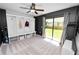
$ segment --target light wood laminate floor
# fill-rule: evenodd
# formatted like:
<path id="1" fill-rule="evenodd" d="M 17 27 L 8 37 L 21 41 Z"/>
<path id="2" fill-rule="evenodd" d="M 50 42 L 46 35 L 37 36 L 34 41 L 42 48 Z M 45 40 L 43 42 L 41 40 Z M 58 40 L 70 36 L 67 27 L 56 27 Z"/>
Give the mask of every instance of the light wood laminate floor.
<path id="1" fill-rule="evenodd" d="M 60 53 L 60 46 L 56 46 L 44 40 L 45 39 L 40 36 L 35 36 L 33 37 L 24 39 L 11 42 L 9 43 L 11 44 L 4 44 L 6 45 L 3 44 L 0 48 L 0 54 L 3 55 L 59 55 Z"/>

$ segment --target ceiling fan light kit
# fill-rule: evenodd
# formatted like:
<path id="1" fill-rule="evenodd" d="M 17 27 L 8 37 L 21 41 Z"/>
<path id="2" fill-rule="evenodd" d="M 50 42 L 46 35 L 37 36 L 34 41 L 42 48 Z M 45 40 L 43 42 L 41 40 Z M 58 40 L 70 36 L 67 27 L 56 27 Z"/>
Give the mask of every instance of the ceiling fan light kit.
<path id="1" fill-rule="evenodd" d="M 32 10 L 30 11 L 34 13 L 35 11 L 36 10 Z"/>

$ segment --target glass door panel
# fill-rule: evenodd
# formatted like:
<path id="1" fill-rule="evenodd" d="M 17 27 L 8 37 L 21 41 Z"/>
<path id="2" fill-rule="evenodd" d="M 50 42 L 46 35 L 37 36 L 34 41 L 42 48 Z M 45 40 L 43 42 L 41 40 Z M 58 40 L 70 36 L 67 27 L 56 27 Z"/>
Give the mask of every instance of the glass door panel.
<path id="1" fill-rule="evenodd" d="M 52 18 L 50 19 L 46 19 L 45 30 L 45 37 L 47 38 L 51 38 L 52 40 L 52 35 L 53 23 L 53 19 Z"/>
<path id="2" fill-rule="evenodd" d="M 59 18 L 54 18 L 54 22 L 53 35 L 53 40 L 57 41 L 58 42 L 62 41 L 61 40 L 62 33 L 63 31 L 63 27 L 64 17 L 57 17 Z"/>

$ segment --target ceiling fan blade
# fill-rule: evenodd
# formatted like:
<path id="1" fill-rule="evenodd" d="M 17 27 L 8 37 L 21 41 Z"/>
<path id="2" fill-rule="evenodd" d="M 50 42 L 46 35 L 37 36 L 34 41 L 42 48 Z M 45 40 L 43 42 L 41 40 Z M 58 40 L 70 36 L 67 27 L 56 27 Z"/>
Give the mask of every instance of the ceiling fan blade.
<path id="1" fill-rule="evenodd" d="M 37 14 L 38 14 L 36 11 L 34 12 Z"/>
<path id="2" fill-rule="evenodd" d="M 37 11 L 45 11 L 42 9 L 34 9 Z"/>
<path id="3" fill-rule="evenodd" d="M 31 12 L 29 11 L 25 12 L 27 13 Z"/>
<path id="4" fill-rule="evenodd" d="M 20 8 L 25 9 L 30 9 L 25 7 L 20 7 Z"/>

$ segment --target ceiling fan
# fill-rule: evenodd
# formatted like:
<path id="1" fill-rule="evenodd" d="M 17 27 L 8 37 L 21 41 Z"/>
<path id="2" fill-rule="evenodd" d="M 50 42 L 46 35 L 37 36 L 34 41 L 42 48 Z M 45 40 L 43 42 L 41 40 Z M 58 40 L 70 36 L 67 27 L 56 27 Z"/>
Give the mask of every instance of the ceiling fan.
<path id="1" fill-rule="evenodd" d="M 35 3 L 31 3 L 33 4 L 29 7 L 31 8 L 23 7 L 19 7 L 23 9 L 27 9 L 30 10 L 26 12 L 28 13 L 31 12 L 35 12 L 33 13 L 38 14 L 37 10 L 38 11 L 44 11 L 44 9 L 37 9 L 35 8 L 36 4 Z"/>

